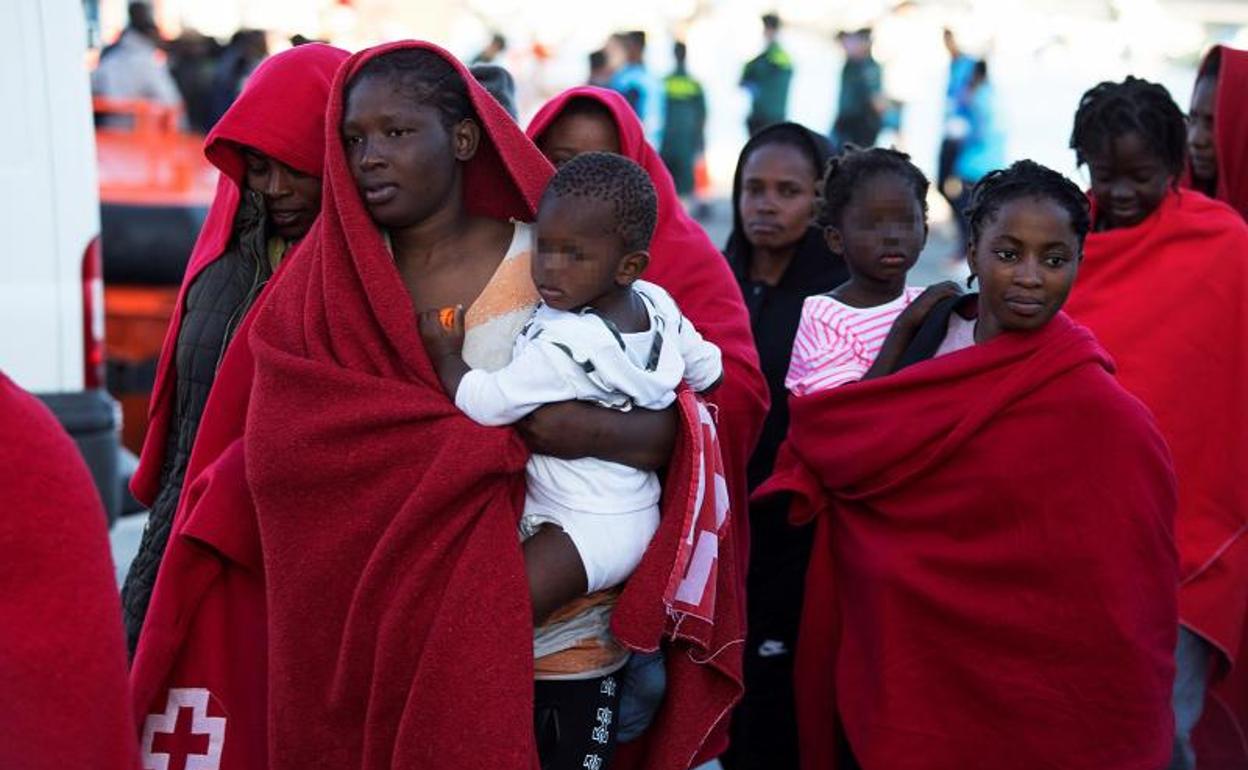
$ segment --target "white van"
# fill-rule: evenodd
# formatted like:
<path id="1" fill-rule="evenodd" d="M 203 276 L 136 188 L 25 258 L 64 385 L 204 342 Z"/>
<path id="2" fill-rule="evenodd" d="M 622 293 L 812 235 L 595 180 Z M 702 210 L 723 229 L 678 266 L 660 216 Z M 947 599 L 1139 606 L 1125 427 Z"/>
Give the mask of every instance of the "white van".
<path id="1" fill-rule="evenodd" d="M 0 4 L 0 26 L 5 38 L 0 54 L 0 236 L 0 370 L 46 402 L 78 443 L 91 469 L 112 520 L 120 503 L 118 413 L 115 401 L 103 390 L 103 295 L 98 188 L 89 80 L 84 55 L 87 37 L 82 0 L 3 0 Z"/>

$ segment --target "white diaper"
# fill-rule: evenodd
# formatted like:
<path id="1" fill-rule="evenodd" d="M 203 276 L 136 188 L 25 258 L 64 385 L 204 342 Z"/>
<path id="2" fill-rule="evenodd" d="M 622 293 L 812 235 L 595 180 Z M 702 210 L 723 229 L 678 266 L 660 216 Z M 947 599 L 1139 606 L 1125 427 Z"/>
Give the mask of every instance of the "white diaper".
<path id="1" fill-rule="evenodd" d="M 590 513 L 560 508 L 545 501 L 539 504 L 528 496 L 520 523 L 520 534 L 523 539 L 531 537 L 543 523 L 552 523 L 563 529 L 575 544 L 586 573 L 589 593 L 613 587 L 625 581 L 638 566 L 658 526 L 659 520 L 659 509 L 657 505 L 628 513 Z"/>

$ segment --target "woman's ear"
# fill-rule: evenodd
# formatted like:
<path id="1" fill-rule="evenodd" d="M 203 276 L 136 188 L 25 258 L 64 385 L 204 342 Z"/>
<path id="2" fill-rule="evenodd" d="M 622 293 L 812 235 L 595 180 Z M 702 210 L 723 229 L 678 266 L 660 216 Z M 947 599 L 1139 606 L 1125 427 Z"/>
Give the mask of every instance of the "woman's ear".
<path id="1" fill-rule="evenodd" d="M 844 255 L 844 241 L 839 229 L 830 225 L 823 228 L 823 233 L 826 244 L 830 251 L 839 255 Z"/>
<path id="2" fill-rule="evenodd" d="M 481 134 L 481 128 L 475 120 L 468 118 L 458 122 L 452 129 L 452 138 L 456 160 L 463 161 L 471 160 L 475 155 L 479 146 Z"/>
<path id="3" fill-rule="evenodd" d="M 969 273 L 967 280 L 967 285 L 969 289 L 977 276 L 977 272 L 975 261 L 975 242 L 972 240 L 966 244 L 966 255 L 965 257 Z"/>

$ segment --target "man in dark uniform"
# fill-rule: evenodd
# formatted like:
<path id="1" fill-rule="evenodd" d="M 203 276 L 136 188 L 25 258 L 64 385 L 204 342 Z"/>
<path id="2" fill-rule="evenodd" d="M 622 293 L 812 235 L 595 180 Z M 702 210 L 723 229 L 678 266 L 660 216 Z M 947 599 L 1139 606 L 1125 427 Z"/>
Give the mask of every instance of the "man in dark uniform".
<path id="1" fill-rule="evenodd" d="M 751 92 L 752 98 L 752 107 L 746 126 L 751 136 L 766 126 L 786 120 L 788 94 L 793 72 L 792 60 L 777 42 L 781 19 L 774 13 L 762 17 L 766 46 L 763 52 L 746 64 L 739 84 Z"/>
<path id="2" fill-rule="evenodd" d="M 695 165 L 704 148 L 704 130 L 707 113 L 704 91 L 700 83 L 688 74 L 686 67 L 686 46 L 682 41 L 674 45 L 675 70 L 664 79 L 665 109 L 665 120 L 660 155 L 673 177 L 678 195 L 685 199 L 695 191 Z"/>

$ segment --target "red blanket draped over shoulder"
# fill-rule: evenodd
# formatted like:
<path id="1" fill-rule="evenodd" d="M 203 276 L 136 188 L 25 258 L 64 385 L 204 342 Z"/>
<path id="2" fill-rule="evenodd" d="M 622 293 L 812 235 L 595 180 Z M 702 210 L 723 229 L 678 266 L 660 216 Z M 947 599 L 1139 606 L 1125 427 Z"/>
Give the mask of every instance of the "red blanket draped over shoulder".
<path id="1" fill-rule="evenodd" d="M 1248 219 L 1248 101 L 1244 98 L 1248 91 L 1248 52 L 1224 46 L 1215 46 L 1206 59 L 1217 50 L 1221 59 L 1214 108 L 1214 139 L 1217 157 L 1217 183 L 1216 198 L 1236 209 L 1243 218 Z"/>
<path id="2" fill-rule="evenodd" d="M 1170 192 L 1156 212 L 1138 226 L 1089 234 L 1077 283 L 1066 306 L 1072 316 L 1088 326 L 1116 360 L 1119 380 L 1152 410 L 1174 456 L 1179 498 L 1176 530 L 1181 567 L 1180 614 L 1183 624 L 1221 650 L 1225 664 L 1239 664 L 1246 643 L 1245 622 L 1248 617 L 1248 485 L 1243 477 L 1248 466 L 1248 227 L 1229 207 L 1191 190 Z M 1241 727 L 1226 733 L 1226 741 L 1239 749 L 1239 763 L 1248 762 L 1248 688 L 1247 677 L 1234 685 L 1236 694 L 1222 691 L 1223 703 L 1211 702 L 1206 711 L 1210 719 L 1225 715 L 1225 697 L 1236 699 Z"/>
<path id="3" fill-rule="evenodd" d="M 218 762 L 222 768 L 263 768 L 265 750 L 265 627 L 263 571 L 254 513 L 244 477 L 242 439 L 254 368 L 246 338 L 255 314 L 245 317 L 224 357 L 205 407 L 188 467 L 184 489 L 131 671 L 134 705 L 142 743 L 144 767 L 178 766 L 185 761 Z M 222 172 L 216 197 L 193 254 L 182 289 L 183 296 L 197 274 L 221 254 L 230 239 L 244 179 L 240 146 L 253 147 L 305 173 L 321 175 L 325 133 L 324 115 L 333 74 L 349 54 L 327 45 L 309 44 L 267 59 L 250 77 L 243 93 L 210 134 L 205 153 Z M 181 313 L 180 304 L 167 335 L 151 409 L 153 418 L 140 467 L 132 487 L 143 500 L 156 495 L 174 393 L 174 356 Z M 299 253 L 291 251 L 261 297 L 261 303 Z"/>
<path id="4" fill-rule="evenodd" d="M 867 770 L 970 768 L 1158 768 L 1167 763 L 1174 739 L 1170 701 L 1175 633 L 1174 480 L 1166 447 L 1147 410 L 1112 379 L 1109 359 L 1086 330 L 1060 314 L 1038 333 L 1008 336 L 908 368 L 891 376 L 791 400 L 792 426 L 774 477 L 756 493 L 795 492 L 795 514 L 823 513 L 810 569 L 799 645 L 797 681 L 803 768 L 834 768 L 838 717 L 859 763 Z"/>
<path id="5" fill-rule="evenodd" d="M 126 706 L 125 655 L 117 590 L 109 552 L 105 514 L 90 474 L 77 448 L 47 408 L 0 373 L 0 587 L 0 767 L 24 770 L 65 770 L 72 767 L 99 770 L 134 770 L 137 760 L 132 720 Z"/>

